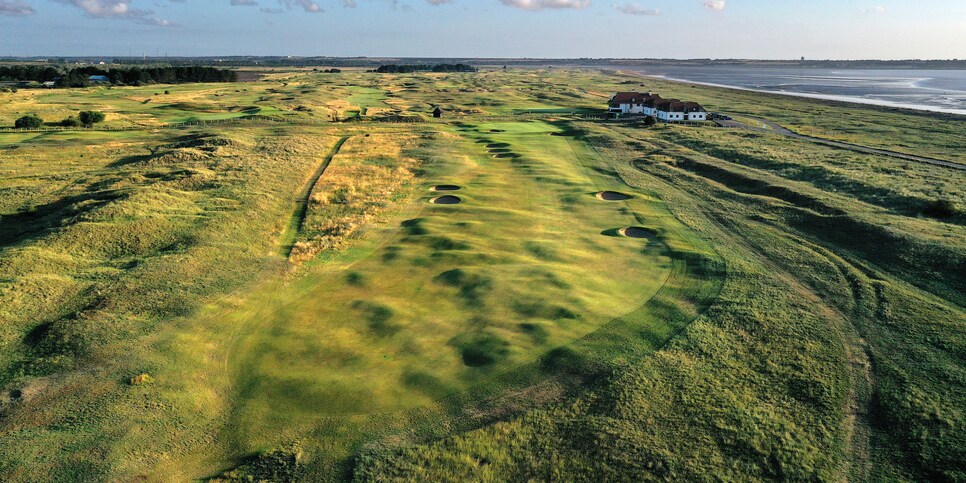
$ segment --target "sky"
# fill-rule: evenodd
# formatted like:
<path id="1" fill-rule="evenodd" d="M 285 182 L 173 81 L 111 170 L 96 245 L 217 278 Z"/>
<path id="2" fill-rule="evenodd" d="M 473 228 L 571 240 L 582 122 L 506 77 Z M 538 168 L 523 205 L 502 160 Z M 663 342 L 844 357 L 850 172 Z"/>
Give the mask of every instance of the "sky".
<path id="1" fill-rule="evenodd" d="M 966 0 L 0 0 L 0 56 L 197 56 L 240 55 L 555 58 L 712 58 L 813 59 L 966 59 Z"/>

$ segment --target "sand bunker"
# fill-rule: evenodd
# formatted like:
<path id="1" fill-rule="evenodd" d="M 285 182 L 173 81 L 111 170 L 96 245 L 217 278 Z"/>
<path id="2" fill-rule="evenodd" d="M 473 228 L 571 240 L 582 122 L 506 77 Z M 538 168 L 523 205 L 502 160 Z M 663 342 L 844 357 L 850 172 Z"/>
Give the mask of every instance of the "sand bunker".
<path id="1" fill-rule="evenodd" d="M 513 153 L 498 153 L 493 155 L 494 158 L 502 159 L 509 158 L 513 158 L 517 157 L 517 155 Z"/>
<path id="2" fill-rule="evenodd" d="M 595 194 L 598 199 L 606 201 L 622 201 L 627 200 L 632 198 L 632 196 L 623 193 L 611 191 L 602 191 Z"/>
<path id="3" fill-rule="evenodd" d="M 435 191 L 456 191 L 461 189 L 461 187 L 456 185 L 444 184 L 440 185 L 437 185 L 432 188 Z"/>
<path id="4" fill-rule="evenodd" d="M 640 227 L 625 227 L 627 228 L 622 228 L 617 232 L 622 236 L 630 238 L 646 239 L 650 239 L 656 237 L 656 233 L 652 230 L 646 228 Z"/>
<path id="5" fill-rule="evenodd" d="M 429 201 L 434 204 L 447 205 L 459 204 L 462 201 L 459 197 L 451 195 L 445 195 L 434 198 Z"/>
<path id="6" fill-rule="evenodd" d="M 509 144 L 505 143 L 491 143 L 484 146 L 488 149 L 506 148 L 510 146 Z"/>

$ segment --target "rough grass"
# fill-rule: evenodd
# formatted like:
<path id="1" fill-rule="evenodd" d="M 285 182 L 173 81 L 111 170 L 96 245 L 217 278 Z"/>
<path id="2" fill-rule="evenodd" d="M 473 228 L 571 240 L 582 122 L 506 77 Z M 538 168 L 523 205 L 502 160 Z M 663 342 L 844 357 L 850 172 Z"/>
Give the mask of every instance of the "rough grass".
<path id="1" fill-rule="evenodd" d="M 419 160 L 402 154 L 404 149 L 413 147 L 414 136 L 377 134 L 370 136 L 358 136 L 348 139 L 329 163 L 324 176 L 314 186 L 309 196 L 307 212 L 289 259 L 297 263 L 313 259 L 319 252 L 344 248 L 348 240 L 359 228 L 371 223 L 382 214 L 402 201 L 410 194 L 405 188 L 409 187 L 415 178 L 414 171 L 419 166 Z"/>
<path id="2" fill-rule="evenodd" d="M 634 81 L 664 95 L 695 99 L 712 109 L 772 119 L 802 132 L 954 160 L 962 158 L 962 122 L 921 115 L 701 87 L 584 70 L 563 72 L 554 69 L 387 76 L 350 70 L 338 75 L 279 70 L 254 83 L 1 93 L 0 123 L 28 111 L 55 118 L 88 107 L 105 110 L 109 126 L 153 125 L 185 119 L 242 115 L 254 108 L 298 122 L 116 132 L 0 133 L 0 475 L 9 480 L 225 479 L 614 480 L 628 479 L 956 480 L 965 478 L 964 266 L 963 183 L 949 169 L 836 150 L 766 134 L 682 127 L 635 128 L 618 124 L 518 119 L 519 113 L 600 109 L 608 94 Z M 294 203 L 334 139 L 350 138 L 309 194 L 297 269 L 277 253 Z M 443 105 L 444 120 L 409 125 L 380 122 L 387 113 L 422 114 Z M 459 205 L 430 205 L 438 184 L 461 185 Z M 628 225 L 654 231 L 653 240 L 607 236 Z M 601 201 L 594 196 L 605 189 L 631 194 L 629 201 Z M 328 122 L 363 109 L 366 115 L 347 122 Z"/>

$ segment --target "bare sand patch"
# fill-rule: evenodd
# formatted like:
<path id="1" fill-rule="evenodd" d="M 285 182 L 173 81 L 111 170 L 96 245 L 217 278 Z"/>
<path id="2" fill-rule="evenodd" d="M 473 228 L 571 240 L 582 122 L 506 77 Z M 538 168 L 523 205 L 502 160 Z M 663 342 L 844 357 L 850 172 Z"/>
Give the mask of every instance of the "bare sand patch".
<path id="1" fill-rule="evenodd" d="M 431 199 L 429 203 L 444 205 L 452 205 L 461 203 L 461 198 L 451 195 L 445 195 L 437 197 Z"/>
<path id="2" fill-rule="evenodd" d="M 635 227 L 628 227 L 622 228 L 618 230 L 618 234 L 622 236 L 630 238 L 645 239 L 651 239 L 657 236 L 655 231 L 646 228 L 640 227 L 633 226 Z"/>

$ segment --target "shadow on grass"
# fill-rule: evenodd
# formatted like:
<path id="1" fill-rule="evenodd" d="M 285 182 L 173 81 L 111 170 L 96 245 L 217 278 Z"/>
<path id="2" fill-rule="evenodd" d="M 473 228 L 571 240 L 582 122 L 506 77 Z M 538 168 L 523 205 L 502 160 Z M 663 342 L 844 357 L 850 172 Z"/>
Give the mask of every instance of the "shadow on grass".
<path id="1" fill-rule="evenodd" d="M 65 226 L 70 220 L 121 198 L 124 195 L 116 191 L 103 191 L 105 192 L 88 193 L 65 197 L 49 203 L 36 206 L 31 209 L 8 215 L 0 215 L 0 248 L 37 239 L 50 230 Z"/>

